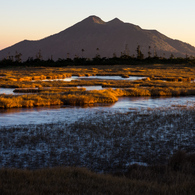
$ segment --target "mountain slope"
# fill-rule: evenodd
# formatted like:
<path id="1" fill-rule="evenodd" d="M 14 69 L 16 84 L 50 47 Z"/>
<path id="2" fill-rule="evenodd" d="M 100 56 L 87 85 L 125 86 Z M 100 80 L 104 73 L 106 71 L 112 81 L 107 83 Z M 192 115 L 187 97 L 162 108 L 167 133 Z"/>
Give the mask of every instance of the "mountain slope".
<path id="1" fill-rule="evenodd" d="M 147 57 L 149 49 L 149 45 L 151 47 L 150 52 L 153 54 L 155 50 L 159 56 L 169 57 L 172 53 L 176 56 L 195 55 L 195 47 L 180 41 L 171 39 L 162 34 L 155 30 L 146 30 L 142 29 L 138 26 L 129 23 L 125 23 L 116 18 L 108 22 L 105 22 L 96 16 L 91 16 L 57 34 L 53 35 L 37 41 L 31 41 L 25 40 L 14 45 L 10 47 L 4 49 L 0 51 L 0 59 L 8 56 L 15 56 L 16 51 L 22 53 L 22 59 L 25 60 L 29 57 L 35 57 L 37 53 L 41 50 L 41 53 L 44 59 L 53 58 L 55 61 L 59 58 L 64 58 L 69 57 L 74 58 L 75 56 L 93 58 L 96 54 L 100 54 L 102 58 L 103 57 L 112 57 L 114 52 L 117 56 L 121 56 L 121 52 L 131 55 L 136 54 L 136 49 L 139 44 L 141 46 L 141 50 L 145 55 Z"/>

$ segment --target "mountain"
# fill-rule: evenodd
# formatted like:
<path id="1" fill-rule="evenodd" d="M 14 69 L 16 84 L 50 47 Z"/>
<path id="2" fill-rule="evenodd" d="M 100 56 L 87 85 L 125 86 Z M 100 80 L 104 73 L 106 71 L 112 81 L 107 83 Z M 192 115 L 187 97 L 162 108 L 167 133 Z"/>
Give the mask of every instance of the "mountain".
<path id="1" fill-rule="evenodd" d="M 129 23 L 125 23 L 117 18 L 114 19 L 108 22 L 105 22 L 96 16 L 91 16 L 78 23 L 58 33 L 40 40 L 34 41 L 25 40 L 18 43 L 10 47 L 4 49 L 0 51 L 0 59 L 6 58 L 8 56 L 15 56 L 16 52 L 22 53 L 22 59 L 26 60 L 30 57 L 35 57 L 40 50 L 44 60 L 53 57 L 54 61 L 60 58 L 68 58 L 66 57 L 74 58 L 75 56 L 91 58 L 98 54 L 102 57 L 112 57 L 114 52 L 117 56 L 121 56 L 121 52 L 131 55 L 136 54 L 136 49 L 139 44 L 141 49 L 141 50 L 147 58 L 148 54 L 149 48 L 150 45 L 150 51 L 153 55 L 156 50 L 158 56 L 170 57 L 171 53 L 175 56 L 179 57 L 179 56 L 183 57 L 187 54 L 188 55 L 195 55 L 195 47 L 181 41 L 172 39 L 166 36 L 155 30 L 147 30 L 143 29 L 136 25 Z"/>

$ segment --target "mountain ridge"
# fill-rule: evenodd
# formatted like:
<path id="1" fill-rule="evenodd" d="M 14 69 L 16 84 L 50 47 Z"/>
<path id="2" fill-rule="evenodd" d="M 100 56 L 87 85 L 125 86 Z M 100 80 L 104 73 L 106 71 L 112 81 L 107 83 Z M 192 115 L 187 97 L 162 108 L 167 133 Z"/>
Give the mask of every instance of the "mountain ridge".
<path id="1" fill-rule="evenodd" d="M 177 40 L 172 39 L 161 33 L 156 30 L 151 30 L 143 29 L 137 25 L 124 22 L 117 18 L 106 22 L 94 15 L 92 15 L 62 31 L 39 40 L 24 40 L 0 51 L 0 60 L 7 57 L 8 55 L 15 56 L 16 51 L 22 54 L 22 60 L 26 60 L 30 57 L 35 57 L 40 50 L 44 60 L 52 57 L 55 61 L 60 58 L 65 58 L 69 57 L 73 58 L 77 56 L 80 57 L 93 58 L 98 54 L 102 57 L 112 57 L 114 54 L 119 56 L 123 53 L 130 55 L 136 55 L 136 49 L 139 44 L 141 49 L 141 50 L 147 58 L 149 52 L 153 55 L 158 54 L 158 56 L 168 57 L 172 54 L 178 57 L 183 57 L 186 55 L 195 55 L 195 47 L 187 43 Z"/>

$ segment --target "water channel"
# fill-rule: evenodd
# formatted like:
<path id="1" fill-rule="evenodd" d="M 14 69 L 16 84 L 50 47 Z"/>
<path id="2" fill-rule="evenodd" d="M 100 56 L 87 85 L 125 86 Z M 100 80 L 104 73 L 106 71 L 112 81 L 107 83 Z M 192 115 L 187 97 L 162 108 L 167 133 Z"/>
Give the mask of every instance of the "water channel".
<path id="1" fill-rule="evenodd" d="M 114 104 L 101 105 L 94 107 L 84 108 L 80 107 L 66 106 L 41 107 L 37 108 L 19 108 L 4 110 L 0 110 L 0 127 L 4 126 L 21 125 L 49 123 L 53 123 L 62 122 L 72 123 L 76 121 L 80 118 L 88 117 L 97 113 L 104 112 L 109 113 L 123 112 L 121 113 L 132 111 L 130 112 L 156 108 L 177 107 L 186 107 L 195 106 L 195 98 L 191 96 L 192 97 L 170 97 L 162 98 L 140 97 L 129 97 L 119 98 L 119 101 Z M 127 78 L 123 78 L 120 76 L 94 76 L 84 77 L 72 76 L 71 78 L 59 79 L 55 79 L 61 81 L 68 81 L 82 79 L 101 79 L 124 80 L 135 80 L 142 79 L 145 77 L 140 77 L 134 76 Z M 14 93 L 13 90 L 15 89 L 5 88 L 0 88 L 0 94 L 4 94 L 23 95 L 20 93 Z M 77 86 L 80 87 L 84 87 L 88 90 L 101 90 L 103 86 Z M 47 81 L 53 81 L 51 80 L 44 80 Z"/>
<path id="2" fill-rule="evenodd" d="M 83 76 L 77 77 L 79 76 L 73 76 L 68 78 L 58 79 L 46 79 L 42 81 L 65 81 L 69 82 L 67 81 L 78 80 L 92 80 L 96 79 L 105 80 L 129 80 L 133 81 L 134 80 L 138 80 L 146 78 L 146 77 L 135 76 L 131 76 L 127 78 L 124 78 L 120 76 L 101 76 L 95 75 L 97 76 Z"/>
<path id="3" fill-rule="evenodd" d="M 164 163 L 171 154 L 179 148 L 183 148 L 188 151 L 194 152 L 194 128 L 195 130 L 194 118 L 195 96 L 189 96 L 187 97 L 166 97 L 162 98 L 140 97 L 127 97 L 119 98 L 118 102 L 111 104 L 103 104 L 93 107 L 60 106 L 28 108 L 0 109 L 0 168 L 5 167 L 12 167 L 36 169 L 39 168 L 57 166 L 75 166 L 86 167 L 99 172 L 112 170 L 122 165 L 122 170 L 134 163 L 145 165 L 156 163 Z M 108 76 L 98 76 L 99 79 L 132 79 L 136 80 L 142 78 L 123 78 L 119 76 L 110 77 Z M 15 89 L 4 88 L 0 88 L 0 93 L 20 95 L 12 91 Z M 63 81 L 70 81 L 74 79 L 97 79 L 93 77 L 74 77 L 63 79 L 56 79 Z M 103 86 L 82 86 L 89 90 L 101 90 Z M 183 109 L 181 108 L 194 108 L 192 109 Z"/>
<path id="4" fill-rule="evenodd" d="M 132 112 L 144 110 L 157 108 L 174 107 L 186 107 L 195 106 L 195 97 L 174 97 L 162 98 L 140 97 L 126 97 L 124 98 L 119 98 L 119 101 L 113 104 L 102 105 L 95 107 L 89 107 L 85 108 L 73 106 L 58 106 L 48 107 L 26 108 L 19 108 L 4 110 L 0 110 L 0 127 L 5 126 L 35 124 L 51 123 L 64 122 L 71 124 L 78 120 L 80 118 L 87 118 L 98 113 L 119 113 Z"/>

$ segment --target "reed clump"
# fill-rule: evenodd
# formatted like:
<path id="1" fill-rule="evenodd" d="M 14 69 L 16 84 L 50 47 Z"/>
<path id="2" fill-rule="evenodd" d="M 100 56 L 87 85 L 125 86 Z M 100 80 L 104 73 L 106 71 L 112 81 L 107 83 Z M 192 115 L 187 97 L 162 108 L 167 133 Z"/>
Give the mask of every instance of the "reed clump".
<path id="1" fill-rule="evenodd" d="M 75 92 L 69 93 L 65 95 L 62 96 L 62 101 L 65 103 L 63 104 L 74 105 L 87 105 L 101 103 L 113 103 L 117 101 L 118 101 L 118 99 L 115 93 L 114 94 L 114 90 L 109 90 L 104 89 L 106 90 L 99 90 L 101 91 L 96 90 L 81 92 Z"/>
<path id="2" fill-rule="evenodd" d="M 79 105 L 77 106 L 83 105 L 87 105 L 99 103 L 113 103 L 119 100 L 113 90 L 103 90 L 97 91 L 99 90 L 89 91 L 84 91 L 84 89 L 80 89 L 78 90 L 64 91 L 60 93 L 57 91 L 46 92 L 35 94 L 21 95 L 17 96 L 9 95 L 0 95 L 0 108 L 10 108 L 31 107 L 40 106 L 61 105 Z"/>
<path id="3" fill-rule="evenodd" d="M 0 95 L 0 108 L 5 108 L 3 109 L 12 108 L 30 107 L 43 106 L 58 105 L 62 104 L 62 102 L 56 95 L 55 97 L 44 95 L 23 95 L 19 96 L 7 95 Z"/>
<path id="4" fill-rule="evenodd" d="M 126 96 L 130 97 L 149 96 L 184 96 L 195 95 L 195 89 L 191 88 L 190 89 L 186 88 L 166 88 L 162 87 L 140 88 L 134 88 L 114 89 L 110 88 L 102 90 L 96 90 L 88 91 L 84 88 L 75 88 L 77 87 L 69 88 L 62 87 L 60 88 L 39 88 L 29 88 L 15 89 L 14 93 L 15 92 L 20 93 L 28 93 L 25 95 L 20 95 L 16 96 L 12 95 L 0 95 L 0 108 L 30 107 L 39 106 L 62 105 L 60 104 L 69 105 L 79 105 L 77 106 L 86 105 L 94 105 L 100 103 L 113 103 L 118 101 L 118 97 L 122 97 Z"/>
<path id="5" fill-rule="evenodd" d="M 23 98 L 20 96 L 21 97 L 17 97 L 11 96 L 1 95 L 0 98 L 0 108 L 11 108 L 18 107 L 16 108 L 21 107 L 22 107 Z"/>
<path id="6" fill-rule="evenodd" d="M 87 90 L 85 88 L 69 87 L 62 87 L 56 88 L 58 87 L 41 87 L 37 88 L 17 88 L 12 92 L 17 93 L 60 93 L 64 92 L 77 91 L 83 91 Z"/>
<path id="7" fill-rule="evenodd" d="M 9 69 L 1 69 L 0 72 L 3 77 L 0 77 L 0 87 L 5 88 L 17 88 L 14 92 L 28 93 L 28 101 L 25 99 L 19 100 L 19 97 L 14 97 L 8 96 L 1 97 L 1 108 L 20 107 L 25 107 L 40 106 L 58 104 L 83 105 L 101 103 L 112 103 L 117 101 L 118 97 L 127 96 L 133 97 L 140 96 L 180 96 L 195 95 L 195 82 L 193 82 L 195 73 L 195 68 L 184 65 L 159 65 L 145 65 L 127 66 L 123 65 L 117 66 L 99 66 L 87 67 L 83 66 L 57 67 L 50 67 L 46 68 L 42 67 L 22 67 L 20 68 L 16 67 Z M 126 77 L 133 76 L 141 76 L 147 78 L 134 81 L 128 80 L 102 80 L 98 79 L 90 80 L 92 79 L 65 81 L 56 80 L 72 76 L 73 75 L 81 76 L 100 75 L 105 75 Z M 98 92 L 94 91 L 88 92 L 83 89 L 77 89 L 76 86 L 97 86 L 97 85 L 107 89 Z M 37 100 L 39 96 L 39 101 L 32 99 L 30 93 L 36 93 Z M 111 90 L 110 88 L 121 88 Z M 11 103 L 14 99 L 15 98 L 16 102 Z M 54 101 L 55 97 L 58 101 Z"/>

